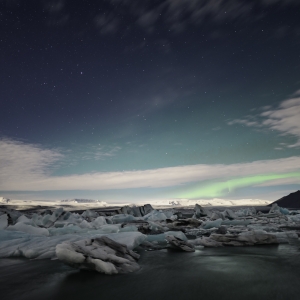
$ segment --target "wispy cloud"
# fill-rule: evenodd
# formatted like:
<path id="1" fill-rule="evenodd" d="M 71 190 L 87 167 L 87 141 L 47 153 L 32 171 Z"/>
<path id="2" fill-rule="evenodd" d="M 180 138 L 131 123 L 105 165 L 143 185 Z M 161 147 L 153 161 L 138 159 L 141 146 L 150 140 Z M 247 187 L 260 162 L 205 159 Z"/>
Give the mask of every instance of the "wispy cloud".
<path id="1" fill-rule="evenodd" d="M 66 0 L 43 0 L 42 3 L 43 9 L 46 13 L 45 21 L 48 26 L 56 26 L 56 27 L 65 25 L 69 20 L 70 18 L 70 13 L 67 12 L 66 7 Z"/>
<path id="2" fill-rule="evenodd" d="M 119 24 L 120 23 L 118 17 L 113 13 L 111 12 L 107 14 L 105 13 L 99 14 L 94 18 L 94 22 L 96 26 L 99 30 L 101 34 L 105 34 L 114 33 L 117 31 Z"/>
<path id="3" fill-rule="evenodd" d="M 300 103 L 299 90 L 294 94 L 294 98 L 283 101 L 275 108 L 266 107 L 262 108 L 264 111 L 257 115 L 247 116 L 245 118 L 232 120 L 228 122 L 229 125 L 240 124 L 251 127 L 261 128 L 265 129 L 274 130 L 281 135 L 286 136 L 292 136 L 296 138 L 296 142 L 286 146 L 291 148 L 294 147 L 300 147 L 300 123 L 299 119 L 300 113 Z"/>
<path id="4" fill-rule="evenodd" d="M 126 13 L 127 15 L 131 15 L 136 24 L 151 33 L 162 22 L 167 25 L 170 30 L 177 32 L 181 32 L 185 30 L 189 24 L 197 25 L 203 22 L 221 22 L 238 19 L 243 20 L 253 20 L 253 11 L 258 5 L 263 7 L 281 4 L 282 6 L 291 5 L 299 5 L 299 0 L 254 0 L 250 1 L 230 0 L 163 0 L 159 1 L 147 0 L 140 1 L 122 0 L 109 0 L 110 5 L 109 13 L 114 12 L 114 16 L 111 22 L 121 22 L 117 15 Z M 121 12 L 117 13 L 118 9 Z M 114 30 L 117 27 L 113 26 Z M 115 32 L 113 29 L 111 32 Z"/>
<path id="5" fill-rule="evenodd" d="M 63 158 L 62 154 L 56 150 L 43 149 L 39 145 L 27 144 L 23 142 L 7 139 L 2 139 L 0 142 L 0 187 L 4 189 L 6 184 L 25 182 L 29 180 L 34 180 L 46 177 L 50 174 L 52 169 L 59 160 Z"/>
<path id="6" fill-rule="evenodd" d="M 62 11 L 64 9 L 65 5 L 65 0 L 50 0 L 46 1 L 44 0 L 44 9 L 45 9 L 50 13 L 58 13 Z"/>
<path id="7" fill-rule="evenodd" d="M 82 160 L 102 160 L 106 158 L 112 157 L 117 155 L 118 151 L 122 150 L 121 149 L 121 147 L 117 146 L 112 147 L 102 146 L 90 146 L 88 151 L 85 151 L 83 155 L 81 157 Z"/>
<path id="8" fill-rule="evenodd" d="M 0 140 L 0 190 L 5 191 L 32 191 L 55 190 L 106 190 L 134 188 L 155 188 L 177 186 L 193 182 L 199 182 L 211 180 L 227 180 L 238 177 L 243 177 L 266 174 L 279 174 L 296 172 L 300 172 L 300 157 L 293 157 L 273 160 L 255 161 L 251 163 L 245 163 L 226 165 L 222 164 L 210 165 L 203 164 L 143 170 L 138 170 L 114 172 L 101 172 L 81 174 L 73 174 L 65 176 L 52 176 L 50 170 L 65 158 L 59 151 L 55 150 L 43 149 L 39 146 L 10 140 Z M 291 179 L 294 183 L 295 178 L 291 176 Z M 285 184 L 289 184 L 287 180 Z"/>
<path id="9" fill-rule="evenodd" d="M 229 20 L 240 20 L 245 21 L 249 20 L 253 21 L 257 13 L 257 6 L 263 8 L 275 5 L 288 6 L 296 6 L 300 4 L 299 0 L 250 0 L 246 1 L 236 0 L 162 0 L 158 1 L 150 0 L 137 1 L 129 0 L 108 0 L 103 2 L 100 14 L 98 10 L 95 12 L 88 11 L 88 14 L 94 24 L 101 34 L 113 34 L 120 30 L 128 29 L 123 22 L 124 16 L 131 18 L 132 24 L 142 28 L 147 32 L 152 32 L 156 29 L 163 23 L 174 32 L 182 32 L 190 25 L 198 25 L 202 23 L 212 22 L 216 23 L 225 22 Z M 50 26 L 61 26 L 67 23 L 71 19 L 75 19 L 74 11 L 70 10 L 69 1 L 63 0 L 41 0 L 39 4 L 47 14 L 45 21 Z M 17 8 L 24 1 L 20 0 L 0 0 L 0 3 L 3 3 L 9 7 Z M 286 31 L 283 26 L 278 29 L 278 35 L 282 37 Z M 90 17 L 94 13 L 94 17 Z"/>

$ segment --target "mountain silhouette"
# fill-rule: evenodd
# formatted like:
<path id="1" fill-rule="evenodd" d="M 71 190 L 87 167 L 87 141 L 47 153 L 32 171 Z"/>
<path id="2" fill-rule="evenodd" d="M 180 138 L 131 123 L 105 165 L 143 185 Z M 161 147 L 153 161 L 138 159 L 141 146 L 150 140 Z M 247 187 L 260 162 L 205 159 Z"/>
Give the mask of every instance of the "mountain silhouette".
<path id="1" fill-rule="evenodd" d="M 297 191 L 289 194 L 290 195 L 285 196 L 274 202 L 268 205 L 269 206 L 271 206 L 276 203 L 278 206 L 288 208 L 294 208 L 299 209 L 300 207 L 300 190 Z"/>

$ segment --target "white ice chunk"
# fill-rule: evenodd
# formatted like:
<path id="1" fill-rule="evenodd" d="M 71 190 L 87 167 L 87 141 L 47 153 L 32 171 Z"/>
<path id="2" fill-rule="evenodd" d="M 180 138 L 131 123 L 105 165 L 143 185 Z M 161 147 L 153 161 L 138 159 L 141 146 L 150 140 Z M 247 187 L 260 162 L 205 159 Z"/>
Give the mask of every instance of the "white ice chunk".
<path id="1" fill-rule="evenodd" d="M 120 231 L 120 224 L 110 225 L 111 224 L 103 225 L 98 229 L 94 229 L 90 227 L 88 227 L 82 228 L 76 225 L 69 225 L 61 228 L 57 228 L 53 227 L 48 229 L 51 236 L 57 235 L 72 234 L 78 233 L 77 234 L 91 233 L 89 234 L 101 234 L 112 233 L 116 233 Z"/>
<path id="2" fill-rule="evenodd" d="M 62 243 L 64 244 L 58 244 L 56 247 L 56 252 L 57 258 L 63 261 L 70 263 L 82 264 L 85 260 L 85 258 L 83 254 L 75 252 L 71 246 L 71 245 L 67 243 Z"/>
<path id="3" fill-rule="evenodd" d="M 288 241 L 288 239 L 298 239 L 298 235 L 297 233 L 292 231 L 287 231 L 289 232 L 275 232 L 271 234 L 275 235 L 279 243 L 289 242 Z"/>
<path id="4" fill-rule="evenodd" d="M 47 258 L 56 258 L 55 249 L 56 245 L 65 242 L 74 242 L 88 238 L 93 238 L 102 236 L 106 236 L 115 241 L 126 245 L 129 249 L 133 249 L 146 240 L 146 236 L 139 232 L 129 232 L 106 234 L 96 234 L 97 230 L 95 231 L 78 234 L 69 234 L 53 236 L 33 235 L 18 231 L 14 231 L 0 230 L 0 258 L 11 257 L 24 257 L 32 259 L 36 258 L 40 259 Z"/>
<path id="5" fill-rule="evenodd" d="M 92 227 L 95 228 L 100 228 L 102 225 L 106 225 L 107 223 L 105 218 L 106 217 L 100 216 L 98 217 L 94 220 L 91 222 Z"/>
<path id="6" fill-rule="evenodd" d="M 95 211 L 89 210 L 87 210 L 83 212 L 82 215 L 83 218 L 96 218 L 100 215 Z"/>
<path id="7" fill-rule="evenodd" d="M 108 225 L 103 225 L 97 230 L 96 231 L 98 233 L 115 233 L 119 232 L 120 228 L 120 225 L 122 224 L 106 224 Z M 90 230 L 92 231 L 88 231 L 92 233 L 94 232 L 94 231 Z"/>
<path id="8" fill-rule="evenodd" d="M 162 212 L 155 210 L 152 211 L 143 217 L 144 220 L 149 221 L 163 221 L 167 219 L 166 215 Z"/>
<path id="9" fill-rule="evenodd" d="M 17 220 L 17 223 L 21 223 L 30 224 L 32 225 L 32 220 L 28 218 L 24 215 L 20 216 Z"/>
<path id="10" fill-rule="evenodd" d="M 82 228 L 89 228 L 89 229 L 93 228 L 91 224 L 85 220 L 84 220 L 78 225 Z"/>
<path id="11" fill-rule="evenodd" d="M 113 240 L 108 237 L 103 236 L 90 239 L 80 240 L 80 241 L 71 243 L 67 242 L 57 245 L 56 250 L 56 254 L 58 259 L 71 266 L 76 268 L 83 269 L 95 270 L 102 273 L 108 274 L 112 274 L 132 272 L 138 270 L 139 266 L 136 261 L 139 257 L 139 255 L 128 249 L 126 245 L 120 243 Z M 82 256 L 78 256 L 78 254 L 82 254 Z"/>
<path id="12" fill-rule="evenodd" d="M 129 225 L 131 226 L 126 226 L 122 228 L 121 227 L 119 232 L 137 232 L 138 230 L 137 226 L 133 225 Z"/>
<path id="13" fill-rule="evenodd" d="M 152 242 L 154 241 L 161 242 L 165 241 L 167 236 L 174 236 L 182 240 L 186 241 L 188 240 L 184 233 L 181 231 L 169 231 L 167 232 L 155 235 L 148 235 L 147 237 L 147 241 Z"/>
<path id="14" fill-rule="evenodd" d="M 149 221 L 147 221 L 149 225 L 149 229 L 153 231 L 166 231 L 162 225 L 155 222 Z"/>
<path id="15" fill-rule="evenodd" d="M 71 226 L 67 226 L 60 228 L 49 228 L 48 230 L 51 236 L 60 235 L 80 233 L 85 233 L 90 229 L 83 229 L 76 225 L 69 225 Z"/>
<path id="16" fill-rule="evenodd" d="M 208 221 L 202 224 L 201 227 L 205 229 L 215 228 L 219 228 L 222 224 L 222 219 L 218 219 L 213 221 Z"/>
<path id="17" fill-rule="evenodd" d="M 94 259 L 89 257 L 87 260 L 88 260 L 88 263 L 91 263 L 95 265 L 95 268 L 98 272 L 103 273 L 110 275 L 110 274 L 114 274 L 118 273 L 115 267 L 112 263 L 108 262 L 105 262 L 99 259 Z"/>
<path id="18" fill-rule="evenodd" d="M 111 217 L 113 218 L 111 218 L 114 224 L 117 224 L 124 223 L 136 220 L 137 219 L 133 216 L 128 214 L 118 214 L 113 216 Z"/>
<path id="19" fill-rule="evenodd" d="M 19 231 L 28 233 L 34 235 L 42 235 L 49 236 L 49 231 L 45 228 L 41 228 L 35 227 L 31 225 L 29 225 L 22 223 L 16 223 L 18 224 L 8 226 L 6 229 L 6 230 L 11 231 Z"/>
<path id="20" fill-rule="evenodd" d="M 226 209 L 225 211 L 221 213 L 224 217 L 225 218 L 233 219 L 237 219 L 239 217 L 230 209 Z"/>
<path id="21" fill-rule="evenodd" d="M 166 217 L 170 219 L 174 214 L 175 210 L 174 212 L 174 209 L 170 209 L 166 210 L 166 209 L 162 212 L 164 213 Z"/>
<path id="22" fill-rule="evenodd" d="M 118 233 L 107 235 L 109 238 L 119 243 L 124 244 L 131 250 L 135 248 L 142 243 L 147 239 L 147 236 L 139 232 L 121 232 L 123 233 Z"/>

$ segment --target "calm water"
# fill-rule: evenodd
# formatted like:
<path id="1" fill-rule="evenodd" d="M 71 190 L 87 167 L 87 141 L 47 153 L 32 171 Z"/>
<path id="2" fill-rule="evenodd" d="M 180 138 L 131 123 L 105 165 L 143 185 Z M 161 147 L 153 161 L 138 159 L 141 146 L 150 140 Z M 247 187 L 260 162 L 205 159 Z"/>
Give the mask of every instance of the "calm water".
<path id="1" fill-rule="evenodd" d="M 286 300 L 293 299 L 300 300 L 300 245 L 298 241 L 288 245 L 251 247 L 247 248 L 223 248 L 198 250 L 194 253 L 186 253 L 164 250 L 153 252 L 143 252 L 140 260 L 141 270 L 135 273 L 111 276 L 107 276 L 92 272 L 75 270 L 56 261 L 43 260 L 7 259 L 0 260 L 0 299 L 21 299 L 84 299 L 114 299 L 151 300 L 190 299 L 243 299 Z"/>

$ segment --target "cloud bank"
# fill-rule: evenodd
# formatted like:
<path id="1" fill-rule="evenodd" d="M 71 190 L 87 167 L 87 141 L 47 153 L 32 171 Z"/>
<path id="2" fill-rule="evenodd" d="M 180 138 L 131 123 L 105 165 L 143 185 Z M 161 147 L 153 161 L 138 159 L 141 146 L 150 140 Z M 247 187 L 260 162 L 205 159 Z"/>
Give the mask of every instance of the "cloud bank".
<path id="1" fill-rule="evenodd" d="M 202 164 L 144 170 L 138 170 L 114 172 L 101 172 L 81 174 L 75 174 L 64 176 L 51 176 L 52 169 L 67 157 L 56 150 L 42 149 L 40 146 L 12 140 L 5 139 L 0 141 L 0 191 L 19 191 L 72 190 L 107 190 L 137 188 L 152 188 L 173 187 L 182 185 L 193 182 L 199 182 L 211 180 L 227 181 L 233 178 L 254 176 L 268 174 L 279 174 L 300 172 L 300 156 L 280 159 L 256 161 L 249 163 L 243 163 L 227 165 L 221 164 L 210 165 Z M 284 184 L 289 184 L 294 183 L 295 177 L 288 178 L 281 176 L 281 177 L 272 178 L 268 181 L 283 179 Z"/>
<path id="2" fill-rule="evenodd" d="M 285 136 L 292 136 L 296 138 L 296 142 L 287 146 L 291 148 L 296 147 L 300 147 L 300 123 L 299 119 L 300 113 L 300 103 L 299 90 L 294 94 L 294 98 L 282 101 L 277 108 L 271 109 L 270 107 L 262 108 L 264 111 L 258 115 L 248 116 L 242 119 L 237 119 L 233 120 L 228 123 L 230 125 L 239 124 L 251 127 L 264 128 L 269 130 L 273 130 L 277 131 L 280 135 Z"/>

